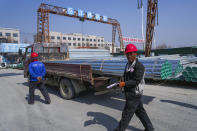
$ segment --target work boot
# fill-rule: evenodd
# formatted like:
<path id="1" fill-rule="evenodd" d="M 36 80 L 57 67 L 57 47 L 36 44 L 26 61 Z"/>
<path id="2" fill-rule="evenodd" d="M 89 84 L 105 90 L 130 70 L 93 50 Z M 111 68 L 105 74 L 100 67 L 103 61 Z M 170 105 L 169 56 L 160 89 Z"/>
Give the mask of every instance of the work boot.
<path id="1" fill-rule="evenodd" d="M 29 104 L 33 105 L 34 103 L 34 101 L 28 101 L 28 105 Z"/>
<path id="2" fill-rule="evenodd" d="M 50 101 L 45 101 L 45 104 L 50 104 L 52 102 Z"/>
<path id="3" fill-rule="evenodd" d="M 154 131 L 154 128 L 149 128 L 151 129 L 146 129 L 143 131 Z"/>

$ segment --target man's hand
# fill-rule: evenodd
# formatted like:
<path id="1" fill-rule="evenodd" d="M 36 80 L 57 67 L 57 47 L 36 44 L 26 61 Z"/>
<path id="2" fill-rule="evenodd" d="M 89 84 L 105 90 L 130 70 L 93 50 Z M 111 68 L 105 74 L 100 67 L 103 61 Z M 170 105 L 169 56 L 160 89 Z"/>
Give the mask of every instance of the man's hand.
<path id="1" fill-rule="evenodd" d="M 43 77 L 37 77 L 38 82 L 41 82 L 42 78 Z"/>
<path id="2" fill-rule="evenodd" d="M 125 82 L 119 82 L 119 87 L 121 88 L 125 86 Z"/>

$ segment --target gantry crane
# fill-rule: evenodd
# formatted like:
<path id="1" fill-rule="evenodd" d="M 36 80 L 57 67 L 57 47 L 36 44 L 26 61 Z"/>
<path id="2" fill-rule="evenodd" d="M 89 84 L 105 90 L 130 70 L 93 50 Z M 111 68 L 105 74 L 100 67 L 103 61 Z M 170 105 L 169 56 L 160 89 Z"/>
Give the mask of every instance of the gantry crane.
<path id="1" fill-rule="evenodd" d="M 158 0 L 147 0 L 148 4 L 147 2 L 147 17 L 146 30 L 146 34 L 145 49 L 145 56 L 148 57 L 150 56 L 151 49 L 152 45 L 152 41 L 154 36 L 153 37 L 154 33 L 155 21 L 156 15 L 157 17 L 157 25 L 158 23 Z M 142 8 L 142 0 L 139 3 L 139 0 L 138 1 L 138 8 Z"/>
<path id="2" fill-rule="evenodd" d="M 84 13 L 84 17 L 83 18 L 78 15 L 79 12 L 76 10 L 75 9 L 73 15 L 69 15 L 68 12 L 68 8 L 64 8 L 56 6 L 46 4 L 42 3 L 41 4 L 37 11 L 37 17 L 38 15 L 37 22 L 37 42 L 40 43 L 50 43 L 49 25 L 49 13 L 54 14 L 71 17 L 75 18 L 79 18 L 82 21 L 86 20 L 98 22 L 107 24 L 111 24 L 112 26 L 112 55 L 114 52 L 114 46 L 115 42 L 116 28 L 117 30 L 119 35 L 120 47 L 120 51 L 122 51 L 124 50 L 124 46 L 123 42 L 121 29 L 120 27 L 120 23 L 115 19 L 107 18 L 107 21 L 103 21 L 103 19 L 102 15 L 100 20 L 97 20 L 95 15 L 94 13 L 92 18 L 88 18 L 87 15 L 87 13 Z"/>

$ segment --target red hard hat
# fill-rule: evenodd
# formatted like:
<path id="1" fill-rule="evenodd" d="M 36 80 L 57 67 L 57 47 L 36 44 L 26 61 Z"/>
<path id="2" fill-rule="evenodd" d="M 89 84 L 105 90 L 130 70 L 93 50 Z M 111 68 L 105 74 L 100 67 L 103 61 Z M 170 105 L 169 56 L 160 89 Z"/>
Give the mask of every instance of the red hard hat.
<path id="1" fill-rule="evenodd" d="M 125 49 L 125 53 L 133 52 L 137 52 L 137 49 L 135 45 L 133 44 L 128 44 Z"/>
<path id="2" fill-rule="evenodd" d="M 31 53 L 31 58 L 35 58 L 39 56 L 38 55 L 36 52 L 32 52 L 34 53 Z"/>

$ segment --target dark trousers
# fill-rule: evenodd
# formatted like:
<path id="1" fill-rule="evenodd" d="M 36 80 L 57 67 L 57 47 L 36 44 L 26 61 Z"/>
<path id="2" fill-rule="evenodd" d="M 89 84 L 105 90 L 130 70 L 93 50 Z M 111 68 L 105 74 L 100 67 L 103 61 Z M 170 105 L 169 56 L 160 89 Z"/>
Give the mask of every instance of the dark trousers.
<path id="1" fill-rule="evenodd" d="M 126 102 L 122 115 L 122 117 L 116 130 L 114 131 L 125 131 L 128 126 L 130 121 L 134 114 L 135 113 L 136 115 L 140 120 L 145 128 L 145 131 L 153 131 L 154 129 L 152 124 L 143 106 L 141 99 L 141 97 L 135 97 L 129 94 L 130 93 L 125 93 L 126 98 Z"/>
<path id="2" fill-rule="evenodd" d="M 39 82 L 30 81 L 29 84 L 29 104 L 33 104 L 34 102 L 34 95 L 35 89 L 39 89 L 44 97 L 47 104 L 50 104 L 51 102 L 48 92 L 46 88 L 42 82 L 38 83 Z"/>

